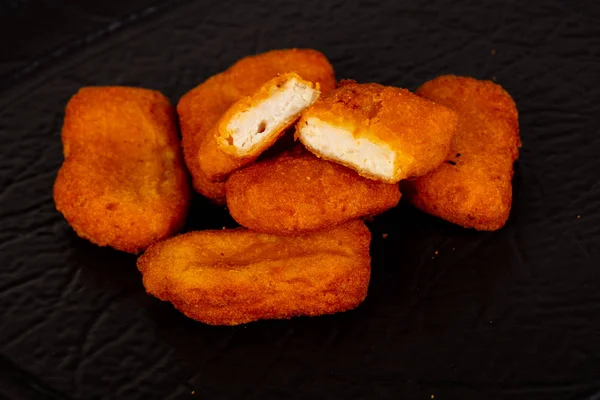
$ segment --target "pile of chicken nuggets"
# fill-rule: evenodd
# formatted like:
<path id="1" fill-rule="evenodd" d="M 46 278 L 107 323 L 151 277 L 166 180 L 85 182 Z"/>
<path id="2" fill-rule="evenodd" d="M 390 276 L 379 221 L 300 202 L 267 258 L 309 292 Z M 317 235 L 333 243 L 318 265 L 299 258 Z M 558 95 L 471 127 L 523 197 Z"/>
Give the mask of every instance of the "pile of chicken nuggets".
<path id="1" fill-rule="evenodd" d="M 80 89 L 67 104 L 62 134 L 64 161 L 53 188 L 56 207 L 79 236 L 100 245 L 140 255 L 137 262 L 147 293 L 172 304 L 187 316 L 211 325 L 235 325 L 258 320 L 322 315 L 354 309 L 366 298 L 370 277 L 370 232 L 363 220 L 397 206 L 403 192 L 406 200 L 428 213 L 467 228 L 492 231 L 501 228 L 508 219 L 512 200 L 513 163 L 518 157 L 520 143 L 517 107 L 508 93 L 497 84 L 467 77 L 443 76 L 424 83 L 415 93 L 399 88 L 348 80 L 336 81 L 333 67 L 323 54 L 313 49 L 285 49 L 246 57 L 186 93 L 174 109 L 164 95 L 148 89 L 125 87 L 88 87 Z M 219 206 L 226 206 L 240 228 L 180 233 L 188 213 L 192 188 Z M 181 131 L 181 142 L 177 129 L 177 117 Z"/>

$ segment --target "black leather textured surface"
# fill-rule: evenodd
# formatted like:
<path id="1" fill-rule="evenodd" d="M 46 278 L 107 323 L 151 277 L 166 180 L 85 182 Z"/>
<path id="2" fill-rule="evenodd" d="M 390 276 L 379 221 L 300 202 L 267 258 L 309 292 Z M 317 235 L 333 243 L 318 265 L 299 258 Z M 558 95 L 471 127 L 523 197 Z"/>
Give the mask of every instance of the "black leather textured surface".
<path id="1" fill-rule="evenodd" d="M 12 1 L 0 8 L 3 34 L 0 67 L 0 394 L 12 399 L 218 399 L 222 398 L 359 399 L 600 399 L 600 87 L 600 8 L 596 1 L 508 1 L 452 0 L 253 2 L 211 1 L 195 2 L 46 2 Z M 461 229 L 402 205 L 369 223 L 373 233 L 373 274 L 368 299 L 355 311 L 326 317 L 260 322 L 234 328 L 210 327 L 187 319 L 171 307 L 145 294 L 134 257 L 96 247 L 76 237 L 53 205 L 51 188 L 62 159 L 59 135 L 66 101 L 80 86 L 108 84 L 137 85 L 160 90 L 175 102 L 187 90 L 247 54 L 290 46 L 319 48 L 332 60 L 338 76 L 411 88 L 440 74 L 452 73 L 496 80 L 512 94 L 519 108 L 523 148 L 515 169 L 513 210 L 506 228 L 491 234 Z M 187 229 L 216 228 L 233 224 L 227 213 L 196 197 Z"/>

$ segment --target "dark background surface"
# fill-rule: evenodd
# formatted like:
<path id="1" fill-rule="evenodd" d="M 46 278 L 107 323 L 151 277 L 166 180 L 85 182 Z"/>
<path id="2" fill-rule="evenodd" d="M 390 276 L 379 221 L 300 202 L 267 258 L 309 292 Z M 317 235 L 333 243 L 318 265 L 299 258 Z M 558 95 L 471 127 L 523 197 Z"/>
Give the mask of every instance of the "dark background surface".
<path id="1" fill-rule="evenodd" d="M 600 399 L 600 7 L 597 1 L 547 1 L 543 2 L 456 0 L 254 2 L 78 1 L 12 1 L 0 3 L 0 336 L 0 397 L 15 399 L 207 399 L 212 398 L 375 399 Z M 332 316 L 254 323 L 237 327 L 209 327 L 185 318 L 170 306 L 146 295 L 133 256 L 98 248 L 76 237 L 53 205 L 51 188 L 62 159 L 59 135 L 66 101 L 80 86 L 104 84 L 137 85 L 160 90 L 175 103 L 182 94 L 243 56 L 270 49 L 295 46 L 318 48 L 330 58 L 339 77 L 414 88 L 436 75 L 452 73 L 496 80 L 512 94 L 519 108 L 523 148 L 515 171 L 513 211 L 505 228 L 495 233 L 480 233 L 453 226 L 402 205 L 371 221 L 373 272 L 368 298 L 357 310 Z M 187 229 L 215 228 L 234 224 L 224 212 L 196 196 Z"/>

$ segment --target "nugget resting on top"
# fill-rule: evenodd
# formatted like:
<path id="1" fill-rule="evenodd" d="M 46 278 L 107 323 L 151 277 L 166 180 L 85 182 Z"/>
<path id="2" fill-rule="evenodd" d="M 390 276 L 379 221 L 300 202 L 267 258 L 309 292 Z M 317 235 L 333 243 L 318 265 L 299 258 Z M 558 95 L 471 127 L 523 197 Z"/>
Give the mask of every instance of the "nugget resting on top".
<path id="1" fill-rule="evenodd" d="M 168 301 L 190 318 L 212 325 L 235 325 L 262 319 L 279 319 L 302 315 L 313 316 L 349 310 L 359 305 L 366 297 L 370 276 L 370 263 L 369 248 L 371 236 L 369 231 L 362 221 L 353 221 L 336 228 L 305 236 L 285 237 L 257 233 L 241 228 L 228 230 L 198 231 L 180 235 L 150 247 L 138 260 L 137 265 L 143 276 L 143 282 L 147 292 L 164 301 Z"/>
<path id="2" fill-rule="evenodd" d="M 459 116 L 458 128 L 445 163 L 434 171 L 413 181 L 403 183 L 411 202 L 424 211 L 465 227 L 491 231 L 501 228 L 508 218 L 511 209 L 513 164 L 517 157 L 520 144 L 517 108 L 510 95 L 500 86 L 490 81 L 482 81 L 467 77 L 443 76 L 425 83 L 416 91 L 419 95 L 454 109 Z"/>
<path id="3" fill-rule="evenodd" d="M 144 250 L 150 245 L 171 235 L 182 227 L 188 210 L 190 195 L 188 179 L 183 164 L 176 130 L 174 111 L 168 100 L 158 92 L 140 88 L 118 87 L 89 87 L 80 89 L 67 104 L 62 134 L 65 161 L 59 171 L 54 187 L 54 198 L 56 206 L 79 236 L 101 246 L 110 246 L 116 249 L 134 253 Z"/>
<path id="4" fill-rule="evenodd" d="M 351 81 L 344 81 L 341 86 L 328 95 L 322 96 L 303 115 L 297 126 L 297 136 L 306 147 L 318 156 L 340 163 L 355 170 L 363 176 L 390 183 L 394 183 L 406 178 L 422 175 L 437 167 L 447 155 L 452 137 L 456 128 L 457 116 L 452 110 L 419 97 L 404 89 L 383 86 L 375 83 L 361 84 Z"/>
<path id="5" fill-rule="evenodd" d="M 302 79 L 297 73 L 286 73 L 270 80 L 250 96 L 243 97 L 231 106 L 220 119 L 208 136 L 214 140 L 205 140 L 200 148 L 200 166 L 210 179 L 224 179 L 232 172 L 254 161 L 280 137 L 286 129 L 296 122 L 301 112 L 313 103 L 319 95 L 318 85 Z"/>
<path id="6" fill-rule="evenodd" d="M 212 77 L 183 96 L 177 106 L 182 133 L 185 161 L 192 175 L 195 189 L 202 194 L 218 202 L 224 202 L 224 184 L 220 182 L 209 184 L 210 180 L 226 179 L 219 174 L 210 177 L 200 169 L 200 161 L 208 170 L 212 164 L 217 168 L 227 167 L 238 164 L 237 157 L 222 151 L 217 146 L 215 125 L 221 117 L 234 103 L 243 98 L 252 95 L 268 81 L 284 73 L 295 72 L 303 79 L 319 85 L 320 93 L 326 93 L 332 90 L 336 83 L 333 69 L 324 54 L 311 49 L 289 49 L 285 50 L 275 50 L 241 59 L 227 70 Z M 209 143 L 203 145 L 200 152 L 201 144 L 206 139 Z"/>
<path id="7" fill-rule="evenodd" d="M 401 195 L 397 184 L 390 184 L 361 177 L 354 171 L 339 164 L 317 158 L 309 152 L 296 149 L 272 159 L 259 162 L 232 174 L 226 183 L 227 204 L 232 217 L 243 226 L 256 231 L 284 235 L 294 235 L 331 227 L 356 218 L 378 214 L 397 205 Z"/>

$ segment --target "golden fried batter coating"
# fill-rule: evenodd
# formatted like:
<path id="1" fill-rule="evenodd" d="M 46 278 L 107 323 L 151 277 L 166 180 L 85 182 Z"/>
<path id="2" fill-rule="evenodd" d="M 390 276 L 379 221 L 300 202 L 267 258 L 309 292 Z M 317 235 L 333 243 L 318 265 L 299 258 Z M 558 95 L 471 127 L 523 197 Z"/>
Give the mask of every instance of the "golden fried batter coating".
<path id="1" fill-rule="evenodd" d="M 305 151 L 295 150 L 272 159 L 259 162 L 232 174 L 226 184 L 227 204 L 232 217 L 243 226 L 256 231 L 284 235 L 295 235 L 328 228 L 356 218 L 378 214 L 397 205 L 401 195 L 397 184 L 390 184 L 361 177 L 354 171 L 339 164 L 320 159 Z"/>
<path id="2" fill-rule="evenodd" d="M 383 86 L 375 83 L 361 84 L 351 81 L 344 81 L 338 89 L 321 98 L 304 113 L 297 126 L 297 136 L 307 148 L 318 156 L 343 164 L 355 170 L 363 176 L 390 183 L 394 183 L 406 178 L 422 175 L 439 166 L 446 156 L 457 124 L 457 115 L 452 110 L 419 97 L 404 89 Z"/>
<path id="3" fill-rule="evenodd" d="M 467 77 L 443 76 L 425 83 L 416 91 L 419 95 L 455 110 L 459 116 L 458 128 L 445 163 L 434 171 L 413 181 L 403 184 L 412 203 L 426 212 L 465 227 L 492 231 L 501 228 L 508 218 L 511 206 L 512 190 L 513 163 L 517 158 L 520 145 L 518 115 L 514 101 L 502 87 L 490 81 L 482 81 Z"/>
<path id="4" fill-rule="evenodd" d="M 205 169 L 229 169 L 240 163 L 237 157 L 223 152 L 217 144 L 215 125 L 220 118 L 234 103 L 247 96 L 251 96 L 265 83 L 281 74 L 296 72 L 302 79 L 319 84 L 321 93 L 326 93 L 332 90 L 336 84 L 333 68 L 322 53 L 311 49 L 289 49 L 285 50 L 275 50 L 241 59 L 227 70 L 212 77 L 183 96 L 177 106 L 182 132 L 185 161 L 192 175 L 195 189 L 207 197 L 223 202 L 224 194 L 224 183 L 207 184 L 211 180 L 223 180 L 227 177 L 222 175 L 208 176 L 201 168 L 201 162 Z"/>
<path id="5" fill-rule="evenodd" d="M 167 98 L 158 92 L 140 88 L 118 87 L 89 87 L 81 89 L 72 97 L 67 106 L 62 134 L 65 161 L 59 171 L 54 187 L 54 198 L 57 210 L 61 212 L 79 236 L 101 246 L 108 246 L 127 252 L 138 253 L 154 243 L 170 236 L 182 227 L 188 210 L 190 195 L 188 179 L 180 152 L 175 123 L 174 111 Z"/>
<path id="6" fill-rule="evenodd" d="M 212 325 L 235 325 L 262 319 L 280 319 L 303 315 L 314 316 L 344 311 L 355 308 L 363 301 L 367 293 L 370 276 L 370 262 L 369 249 L 371 234 L 362 221 L 356 220 L 332 229 L 305 236 L 286 237 L 257 233 L 242 228 L 227 230 L 199 231 L 183 234 L 152 246 L 138 260 L 137 265 L 143 276 L 143 282 L 147 292 L 164 301 L 168 301 L 190 318 Z"/>

